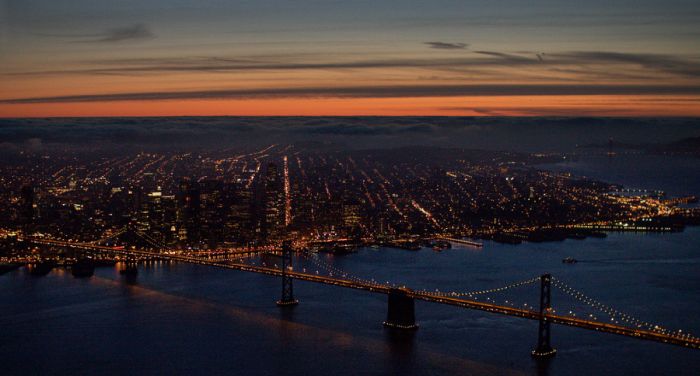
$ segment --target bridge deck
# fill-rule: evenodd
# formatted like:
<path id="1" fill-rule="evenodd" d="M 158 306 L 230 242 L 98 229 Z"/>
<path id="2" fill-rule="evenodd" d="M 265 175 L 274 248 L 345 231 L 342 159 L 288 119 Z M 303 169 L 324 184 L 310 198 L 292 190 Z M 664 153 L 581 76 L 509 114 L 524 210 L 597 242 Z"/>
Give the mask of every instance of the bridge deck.
<path id="1" fill-rule="evenodd" d="M 136 250 L 129 250 L 86 243 L 78 243 L 61 241 L 49 239 L 27 237 L 23 239 L 39 244 L 68 247 L 89 250 L 98 250 L 123 255 L 133 255 L 147 257 L 156 257 L 162 259 L 216 267 L 250 272 L 274 276 L 282 276 L 282 271 L 278 269 L 260 266 L 247 265 L 239 263 L 208 260 L 176 254 L 158 253 Z M 592 330 L 691 348 L 700 349 L 700 339 L 680 337 L 648 330 L 636 329 L 617 325 L 585 320 L 574 317 L 550 314 L 546 313 L 544 317 L 552 323 Z M 541 320 L 540 312 L 536 311 L 498 305 L 476 301 L 435 295 L 404 289 L 408 296 L 412 298 L 434 303 L 445 304 L 466 308 L 535 320 Z M 288 271 L 287 275 L 295 279 L 311 282 L 362 290 L 376 293 L 389 294 L 392 288 L 384 285 L 340 279 L 295 271 Z"/>

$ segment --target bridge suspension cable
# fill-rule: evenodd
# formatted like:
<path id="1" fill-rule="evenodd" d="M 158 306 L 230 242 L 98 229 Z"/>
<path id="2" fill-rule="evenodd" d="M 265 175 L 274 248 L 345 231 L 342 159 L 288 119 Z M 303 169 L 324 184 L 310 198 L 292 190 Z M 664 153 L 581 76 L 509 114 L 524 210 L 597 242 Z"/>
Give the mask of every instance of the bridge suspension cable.
<path id="1" fill-rule="evenodd" d="M 140 238 L 155 247 L 159 249 L 167 249 L 168 247 L 164 244 L 161 243 L 153 238 L 147 234 L 144 233 L 134 229 L 134 233 Z"/>
<path id="2" fill-rule="evenodd" d="M 552 285 L 561 291 L 579 301 L 595 309 L 608 315 L 613 323 L 623 322 L 639 328 L 645 328 L 651 331 L 685 339 L 695 339 L 697 338 L 687 333 L 683 334 L 681 330 L 677 331 L 671 331 L 658 325 L 653 324 L 639 319 L 606 305 L 595 299 L 590 297 L 582 292 L 571 287 L 557 278 L 552 277 Z"/>
<path id="3" fill-rule="evenodd" d="M 533 278 L 517 282 L 512 283 L 507 285 L 495 288 L 480 290 L 471 291 L 465 292 L 446 292 L 422 290 L 421 292 L 428 294 L 437 296 L 452 297 L 473 297 L 481 295 L 496 293 L 519 287 L 536 283 L 540 281 L 540 277 L 538 276 Z"/>
<path id="4" fill-rule="evenodd" d="M 111 239 L 115 238 L 123 234 L 127 231 L 127 227 L 122 227 L 122 228 L 111 234 L 107 236 L 89 242 L 89 244 L 99 244 Z"/>
<path id="5" fill-rule="evenodd" d="M 378 286 L 386 286 L 390 284 L 382 284 L 377 282 L 373 280 L 369 280 L 355 276 L 343 270 L 337 268 L 320 259 L 316 254 L 311 253 L 307 251 L 302 251 L 301 254 L 302 256 L 316 266 L 328 272 L 333 276 L 334 273 L 348 280 L 364 284 Z"/>

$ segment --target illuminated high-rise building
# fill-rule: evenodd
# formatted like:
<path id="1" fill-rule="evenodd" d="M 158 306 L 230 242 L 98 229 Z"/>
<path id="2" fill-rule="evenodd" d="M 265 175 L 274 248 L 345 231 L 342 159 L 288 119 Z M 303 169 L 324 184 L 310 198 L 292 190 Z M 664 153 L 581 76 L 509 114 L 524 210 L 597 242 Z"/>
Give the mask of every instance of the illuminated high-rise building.
<path id="1" fill-rule="evenodd" d="M 200 196 L 198 186 L 189 181 L 185 180 L 179 183 L 177 198 L 178 204 L 177 212 L 178 234 L 181 242 L 191 244 L 199 242 L 201 230 L 200 201 Z"/>
<path id="2" fill-rule="evenodd" d="M 21 188 L 21 195 L 19 213 L 19 217 L 22 224 L 26 228 L 30 227 L 34 224 L 36 203 L 35 202 L 35 194 L 33 186 L 29 185 L 26 185 Z"/>
<path id="3" fill-rule="evenodd" d="M 227 220 L 225 225 L 226 229 L 226 239 L 237 244 L 244 244 L 251 240 L 252 234 L 252 191 L 242 186 L 233 186 L 229 188 L 234 192 L 231 192 L 230 208 L 228 213 Z"/>
<path id="4" fill-rule="evenodd" d="M 201 221 L 201 241 L 206 243 L 209 248 L 216 248 L 223 239 L 224 225 L 226 213 L 224 202 L 224 195 L 223 182 L 216 180 L 207 180 L 200 182 L 199 198 Z"/>
<path id="5" fill-rule="evenodd" d="M 264 219 L 263 234 L 269 239 L 276 239 L 280 236 L 284 222 L 283 199 L 283 187 L 280 178 L 278 169 L 276 164 L 270 163 L 267 167 L 264 179 Z"/>
<path id="6" fill-rule="evenodd" d="M 356 201 L 348 201 L 343 204 L 342 210 L 343 216 L 343 226 L 349 229 L 353 229 L 359 227 L 361 219 L 360 212 L 360 204 Z"/>

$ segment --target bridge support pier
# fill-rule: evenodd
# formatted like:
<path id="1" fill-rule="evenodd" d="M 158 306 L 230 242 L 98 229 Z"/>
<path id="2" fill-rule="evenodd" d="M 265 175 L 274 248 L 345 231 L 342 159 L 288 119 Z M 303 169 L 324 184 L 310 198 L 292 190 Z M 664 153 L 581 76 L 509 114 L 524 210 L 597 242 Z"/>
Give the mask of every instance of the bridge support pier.
<path id="1" fill-rule="evenodd" d="M 384 326 L 395 329 L 414 330 L 418 328 L 418 326 L 415 321 L 415 303 L 414 298 L 407 296 L 405 291 L 401 289 L 395 288 L 390 290 L 388 297 L 388 306 L 387 319 L 383 323 Z"/>
<path id="2" fill-rule="evenodd" d="M 292 249 L 290 241 L 284 241 L 282 248 L 282 290 L 281 299 L 276 302 L 277 305 L 281 307 L 288 307 L 297 305 L 299 301 L 294 298 L 293 289 L 293 279 L 287 275 L 288 268 L 292 268 Z"/>
<path id="3" fill-rule="evenodd" d="M 532 356 L 535 358 L 541 359 L 553 357 L 556 353 L 556 349 L 551 346 L 551 342 L 550 323 L 545 316 L 551 309 L 551 274 L 545 274 L 540 277 L 540 316 L 538 330 L 538 340 L 537 347 L 532 352 Z"/>
<path id="4" fill-rule="evenodd" d="M 135 257 L 131 255 L 127 255 L 127 256 L 124 269 L 120 270 L 120 274 L 128 276 L 136 276 L 138 273 L 137 263 Z"/>

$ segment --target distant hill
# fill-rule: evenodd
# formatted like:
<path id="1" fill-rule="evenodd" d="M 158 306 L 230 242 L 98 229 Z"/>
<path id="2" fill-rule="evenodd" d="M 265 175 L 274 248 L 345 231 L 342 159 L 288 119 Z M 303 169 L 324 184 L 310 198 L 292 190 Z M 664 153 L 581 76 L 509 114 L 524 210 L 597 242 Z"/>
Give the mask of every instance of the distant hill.
<path id="1" fill-rule="evenodd" d="M 685 153 L 696 154 L 700 155 L 700 137 L 688 137 L 690 138 L 685 138 L 678 141 L 666 144 L 656 150 L 661 151 L 676 153 Z"/>
<path id="2" fill-rule="evenodd" d="M 613 140 L 613 141 L 594 143 L 585 144 L 581 145 L 577 145 L 577 148 L 588 148 L 592 149 L 607 148 L 619 149 L 638 150 L 643 150 L 648 148 L 653 145 L 647 144 L 639 144 L 635 143 L 623 142 Z"/>
<path id="3" fill-rule="evenodd" d="M 594 143 L 576 146 L 579 148 L 604 149 L 611 148 L 614 150 L 637 150 L 644 151 L 648 153 L 679 154 L 695 155 L 700 156 L 700 136 L 698 137 L 692 137 L 684 138 L 680 140 L 667 143 L 643 144 L 627 143 L 623 142 L 613 141 L 602 143 Z"/>

